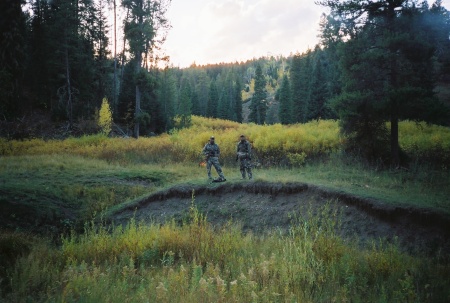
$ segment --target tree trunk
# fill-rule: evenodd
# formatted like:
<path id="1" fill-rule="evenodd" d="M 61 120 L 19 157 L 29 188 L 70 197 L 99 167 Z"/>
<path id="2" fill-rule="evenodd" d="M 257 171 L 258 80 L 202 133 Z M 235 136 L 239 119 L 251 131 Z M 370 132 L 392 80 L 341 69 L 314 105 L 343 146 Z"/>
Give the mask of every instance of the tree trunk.
<path id="1" fill-rule="evenodd" d="M 399 114 L 399 107 L 398 102 L 395 98 L 390 100 L 391 105 L 390 110 L 391 134 L 390 132 L 391 148 L 391 166 L 397 168 L 399 165 L 399 136 L 398 132 Z M 394 90 L 398 89 L 397 68 L 398 70 L 397 57 L 397 51 L 391 52 L 390 65 L 390 89 Z M 389 4 L 387 16 L 389 33 L 394 33 L 394 22 L 396 13 L 395 12 L 395 6 L 393 2 L 390 2 Z"/>
<path id="2" fill-rule="evenodd" d="M 113 94 L 113 99 L 114 113 L 117 117 L 118 106 L 117 101 L 117 90 L 116 86 L 117 82 L 117 44 L 116 25 L 116 0 L 113 1 L 114 11 L 114 75 Z"/>
<path id="3" fill-rule="evenodd" d="M 68 102 L 67 107 L 69 122 L 69 129 L 72 129 L 73 123 L 73 106 L 71 89 L 70 74 L 69 64 L 68 51 L 68 45 L 66 44 L 65 54 L 66 72 L 66 81 L 68 98 Z"/>
<path id="4" fill-rule="evenodd" d="M 392 105 L 391 114 L 391 134 L 390 138 L 391 142 L 391 165 L 396 168 L 398 167 L 400 163 L 399 154 L 399 144 L 398 123 L 399 125 L 398 116 L 398 109 L 397 102 L 394 101 L 394 104 Z"/>
<path id="5" fill-rule="evenodd" d="M 140 124 L 138 118 L 139 115 L 141 110 L 140 108 L 141 100 L 141 93 L 139 85 L 137 82 L 136 87 L 136 95 L 135 114 L 135 121 L 134 132 L 134 136 L 137 140 L 139 138 L 139 134 Z M 136 74 L 140 73 L 141 65 L 141 61 L 140 56 L 137 56 L 136 70 Z"/>

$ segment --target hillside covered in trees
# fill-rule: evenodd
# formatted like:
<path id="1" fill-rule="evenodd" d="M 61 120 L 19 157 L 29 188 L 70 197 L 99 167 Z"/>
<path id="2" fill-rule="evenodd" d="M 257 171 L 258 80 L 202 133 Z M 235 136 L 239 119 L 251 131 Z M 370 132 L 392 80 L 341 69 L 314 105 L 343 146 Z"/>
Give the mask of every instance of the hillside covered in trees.
<path id="1" fill-rule="evenodd" d="M 372 159 L 382 157 L 397 166 L 402 161 L 398 145 L 398 121 L 403 120 L 418 120 L 448 126 L 450 97 L 450 15 L 439 0 L 433 3 L 401 0 L 370 1 L 350 0 L 321 0 L 315 4 L 330 8 L 330 14 L 322 16 L 320 24 L 320 43 L 312 49 L 286 57 L 278 56 L 255 58 L 247 61 L 198 66 L 194 64 L 184 69 L 171 66 L 158 52 L 171 23 L 164 16 L 171 1 L 115 0 L 42 0 L 26 1 L 4 0 L 0 5 L 0 115 L 2 126 L 1 136 L 8 138 L 25 138 L 31 136 L 16 124 L 37 111 L 51 117 L 54 123 L 62 123 L 67 135 L 98 133 L 98 114 L 104 97 L 108 100 L 116 130 L 122 135 L 147 136 L 189 126 L 193 115 L 260 124 L 284 124 L 303 123 L 316 119 L 339 119 L 342 131 L 348 138 L 348 150 L 357 150 Z M 116 15 L 116 8 L 126 12 L 123 28 L 108 22 L 108 14 Z M 117 36 L 123 37 L 123 47 L 111 49 L 110 45 L 117 45 Z M 110 31 L 114 31 L 114 44 L 107 38 Z"/>

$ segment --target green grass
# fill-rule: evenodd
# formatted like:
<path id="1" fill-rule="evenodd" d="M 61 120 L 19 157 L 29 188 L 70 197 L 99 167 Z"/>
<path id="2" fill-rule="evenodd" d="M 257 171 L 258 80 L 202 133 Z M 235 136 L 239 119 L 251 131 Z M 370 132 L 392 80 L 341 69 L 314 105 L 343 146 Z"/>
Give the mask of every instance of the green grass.
<path id="1" fill-rule="evenodd" d="M 335 229 L 340 223 L 326 208 L 320 217 L 309 216 L 307 221 L 294 221 L 289 235 L 271 231 L 263 235 L 244 234 L 233 222 L 219 229 L 212 227 L 193 205 L 188 220 L 181 226 L 171 223 L 160 226 L 132 221 L 125 227 L 99 224 L 97 218 L 107 210 L 135 202 L 152 193 L 178 184 L 207 185 L 206 171 L 195 163 L 181 162 L 165 162 L 142 164 L 145 157 L 135 156 L 131 150 L 127 161 L 107 155 L 107 159 L 65 154 L 49 155 L 43 154 L 0 157 L 0 221 L 5 230 L 0 230 L 0 301 L 12 302 L 334 302 L 448 302 L 450 298 L 450 265 L 447 259 L 412 256 L 402 253 L 396 246 L 382 241 L 362 249 L 357 241 L 349 243 L 338 237 Z M 254 169 L 255 181 L 284 182 L 303 182 L 332 190 L 380 200 L 393 205 L 431 209 L 450 214 L 450 172 L 446 169 L 438 170 L 420 166 L 411 166 L 409 170 L 380 170 L 336 153 L 318 160 L 307 159 L 305 166 L 289 169 L 277 167 Z M 237 163 L 222 166 L 229 183 L 240 182 Z M 57 235 L 59 241 L 53 241 L 45 235 Z M 141 147 L 139 155 L 146 154 Z"/>
<path id="2" fill-rule="evenodd" d="M 187 221 L 181 226 L 171 223 L 161 226 L 149 224 L 145 225 L 132 221 L 125 227 L 108 227 L 104 225 L 88 225 L 82 235 L 73 234 L 63 238 L 62 247 L 56 247 L 43 243 L 29 244 L 29 253 L 17 258 L 16 264 L 8 273 L 8 281 L 3 298 L 6 302 L 225 302 L 447 302 L 450 295 L 450 263 L 438 258 L 417 258 L 400 252 L 395 245 L 378 242 L 363 249 L 355 242 L 347 243 L 340 239 L 335 231 L 339 221 L 333 220 L 338 215 L 332 212 L 325 206 L 318 215 L 307 221 L 294 221 L 289 234 L 269 233 L 263 236 L 242 233 L 238 226 L 232 223 L 218 230 L 209 225 L 193 204 Z"/>
<path id="3" fill-rule="evenodd" d="M 32 228 L 40 226 L 47 221 L 64 225 L 70 225 L 88 220 L 93 216 L 112 206 L 154 191 L 161 186 L 176 182 L 186 176 L 187 172 L 168 167 L 164 168 L 147 165 L 129 165 L 125 167 L 114 164 L 110 164 L 102 160 L 86 158 L 70 155 L 0 157 L 0 216 L 12 226 L 24 223 Z"/>
<path id="4" fill-rule="evenodd" d="M 206 174 L 205 169 L 189 163 L 171 163 L 140 165 L 135 164 L 119 165 L 101 160 L 71 155 L 18 156 L 0 157 L 0 215 L 4 225 L 33 228 L 51 225 L 57 223 L 59 232 L 61 228 L 70 228 L 88 221 L 93 216 L 115 207 L 133 203 L 158 190 L 164 189 L 179 183 L 188 183 L 194 185 L 206 185 Z M 304 167 L 288 169 L 277 168 L 265 169 L 254 169 L 255 180 L 274 182 L 302 182 L 337 191 L 375 199 L 397 206 L 424 208 L 450 214 L 450 173 L 446 171 L 437 171 L 418 167 L 407 171 L 376 170 L 355 161 L 351 163 L 339 156 L 333 156 L 328 159 L 307 162 Z M 239 168 L 235 164 L 222 167 L 229 182 L 239 182 Z"/>
<path id="5" fill-rule="evenodd" d="M 254 176 L 258 180 L 281 182 L 302 182 L 337 191 L 351 194 L 366 198 L 376 199 L 388 204 L 405 207 L 414 207 L 426 209 L 430 209 L 450 215 L 450 172 L 433 170 L 422 167 L 414 168 L 408 171 L 394 170 L 377 170 L 356 162 L 348 163 L 348 161 L 335 157 L 328 160 L 307 164 L 303 167 L 292 169 L 282 169 L 276 168 L 268 170 L 255 170 Z"/>

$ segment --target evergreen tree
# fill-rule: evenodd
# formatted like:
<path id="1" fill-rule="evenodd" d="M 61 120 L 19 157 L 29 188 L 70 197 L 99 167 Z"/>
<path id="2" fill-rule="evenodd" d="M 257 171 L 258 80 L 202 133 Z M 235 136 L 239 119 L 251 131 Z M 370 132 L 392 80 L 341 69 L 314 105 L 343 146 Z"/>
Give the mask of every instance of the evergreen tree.
<path id="1" fill-rule="evenodd" d="M 308 81 L 309 77 L 310 55 L 303 56 L 297 53 L 292 58 L 292 62 L 290 72 L 291 98 L 292 98 L 293 122 L 296 123 L 300 122 L 301 123 L 306 122 L 307 117 L 308 105 L 309 85 Z"/>
<path id="2" fill-rule="evenodd" d="M 3 102 L 0 102 L 0 114 L 4 117 L 10 117 L 14 116 L 24 108 L 24 104 L 21 104 L 22 84 L 25 66 L 26 50 L 25 46 L 26 30 L 25 17 L 21 7 L 24 1 L 10 0 L 3 0 L 0 4 L 0 98 Z"/>
<path id="3" fill-rule="evenodd" d="M 268 106 L 266 98 L 267 98 L 267 94 L 265 89 L 266 81 L 262 72 L 261 64 L 257 64 L 255 72 L 255 91 L 252 97 L 250 109 L 249 121 L 258 124 L 264 124 L 267 110 Z"/>
<path id="4" fill-rule="evenodd" d="M 400 152 L 398 140 L 398 123 L 400 119 L 415 116 L 410 109 L 421 108 L 413 112 L 424 112 L 435 107 L 436 102 L 433 96 L 433 48 L 427 38 L 427 27 L 416 26 L 420 13 L 413 4 L 405 0 L 391 0 L 372 2 L 357 0 L 331 0 L 318 2 L 331 8 L 332 14 L 341 20 L 339 33 L 344 33 L 348 41 L 341 44 L 341 54 L 343 90 L 340 96 L 336 98 L 335 107 L 340 115 L 344 132 L 349 135 L 354 148 L 360 149 L 372 158 L 383 157 L 383 152 L 380 148 L 390 141 L 390 158 L 392 166 L 398 166 L 400 162 Z M 385 122 L 390 121 L 390 137 L 386 136 Z M 428 103 L 427 107 L 421 106 Z"/>
<path id="5" fill-rule="evenodd" d="M 145 78 L 144 74 L 143 65 L 147 66 L 147 61 L 143 62 L 143 58 L 148 58 L 149 53 L 153 50 L 156 42 L 156 35 L 158 30 L 167 27 L 168 23 L 164 16 L 167 9 L 163 1 L 130 0 L 122 0 L 122 5 L 131 12 L 128 19 L 125 22 L 124 31 L 125 29 L 125 36 L 127 40 L 136 65 L 135 69 L 136 87 L 135 117 L 139 116 L 141 112 L 141 86 L 140 79 Z M 139 138 L 139 119 L 135 119 L 134 137 Z"/>
<path id="6" fill-rule="evenodd" d="M 308 109 L 307 116 L 307 120 L 318 119 L 326 119 L 331 116 L 329 112 L 327 101 L 328 101 L 330 95 L 328 82 L 326 76 L 323 60 L 321 57 L 321 50 L 316 48 L 315 52 L 316 58 L 311 78 L 311 84 L 310 89 Z"/>
<path id="7" fill-rule="evenodd" d="M 207 116 L 207 108 L 210 83 L 210 80 L 205 69 L 200 69 L 198 72 L 198 76 L 196 84 L 196 89 L 198 100 L 198 104 L 199 110 L 198 115 Z"/>
<path id="8" fill-rule="evenodd" d="M 191 123 L 191 111 L 192 109 L 191 92 L 192 94 L 190 85 L 187 81 L 181 91 L 180 96 L 179 104 L 177 112 L 177 117 L 179 118 L 179 122 L 178 127 L 181 128 L 189 127 Z"/>
<path id="9" fill-rule="evenodd" d="M 229 96 L 227 87 L 222 85 L 221 93 L 219 95 L 219 99 L 217 113 L 217 118 L 224 119 L 228 119 L 229 108 L 229 104 L 230 96 Z"/>
<path id="10" fill-rule="evenodd" d="M 234 88 L 234 92 L 233 93 L 235 106 L 234 107 L 234 114 L 232 118 L 235 121 L 242 123 L 243 118 L 242 115 L 242 109 L 243 111 L 242 102 L 243 102 L 242 97 L 242 86 L 241 82 L 237 76 L 233 87 Z"/>
<path id="11" fill-rule="evenodd" d="M 278 99 L 279 103 L 279 119 L 282 124 L 289 124 L 293 122 L 292 113 L 293 115 L 292 105 L 291 92 L 290 83 L 287 74 L 284 74 L 283 77 L 281 86 L 279 90 L 279 95 Z"/>
<path id="12" fill-rule="evenodd" d="M 159 83 L 157 91 L 157 97 L 159 102 L 162 109 L 164 121 L 164 131 L 167 131 L 173 128 L 173 119 L 175 116 L 175 104 L 177 97 L 176 78 L 175 78 L 173 69 L 166 67 L 159 75 Z"/>
<path id="13" fill-rule="evenodd" d="M 207 109 L 207 117 L 211 117 L 213 118 L 217 117 L 218 109 L 219 98 L 219 94 L 217 89 L 216 82 L 215 80 L 214 80 L 210 82 L 210 86 L 209 91 Z"/>
<path id="14" fill-rule="evenodd" d="M 134 123 L 135 88 L 134 73 L 136 64 L 132 61 L 125 65 L 122 78 L 123 78 L 121 87 L 120 92 L 118 98 L 118 113 L 119 121 L 125 124 L 129 129 Z"/>

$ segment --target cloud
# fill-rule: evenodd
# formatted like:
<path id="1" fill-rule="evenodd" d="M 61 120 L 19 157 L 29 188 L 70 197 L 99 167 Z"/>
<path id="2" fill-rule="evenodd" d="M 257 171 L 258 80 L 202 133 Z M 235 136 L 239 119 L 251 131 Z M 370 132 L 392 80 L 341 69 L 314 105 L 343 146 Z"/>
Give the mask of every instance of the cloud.
<path id="1" fill-rule="evenodd" d="M 318 24 L 321 13 L 326 10 L 316 5 L 310 0 L 219 0 L 213 1 L 201 0 L 189 1 L 190 6 L 185 6 L 183 13 L 177 13 L 177 19 L 173 21 L 173 32 L 169 33 L 170 49 L 169 55 L 182 66 L 186 66 L 195 61 L 200 64 L 226 62 L 241 61 L 270 54 L 275 55 L 288 55 L 297 51 L 306 51 L 308 47 L 313 48 L 318 41 L 317 36 L 319 28 Z M 178 5 L 174 0 L 172 6 Z"/>

